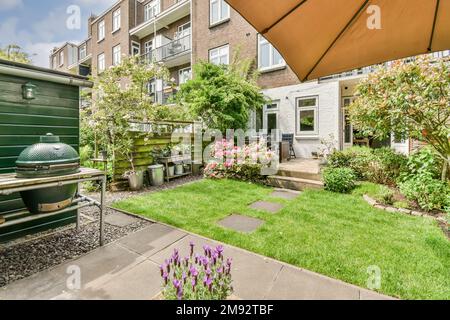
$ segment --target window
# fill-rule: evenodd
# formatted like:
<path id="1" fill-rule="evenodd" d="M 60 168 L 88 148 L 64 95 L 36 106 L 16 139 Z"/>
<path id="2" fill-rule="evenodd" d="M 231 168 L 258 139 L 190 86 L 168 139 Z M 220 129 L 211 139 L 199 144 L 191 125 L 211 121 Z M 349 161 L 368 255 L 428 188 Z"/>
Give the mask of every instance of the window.
<path id="1" fill-rule="evenodd" d="M 116 66 L 120 64 L 121 62 L 121 49 L 120 45 L 116 45 L 118 46 L 113 47 L 113 65 Z"/>
<path id="2" fill-rule="evenodd" d="M 267 70 L 282 67 L 286 65 L 284 60 L 277 50 L 263 37 L 260 35 L 258 35 L 258 66 L 260 70 Z"/>
<path id="3" fill-rule="evenodd" d="M 113 32 L 114 32 L 120 29 L 121 25 L 121 10 L 119 9 L 113 12 Z"/>
<path id="4" fill-rule="evenodd" d="M 153 47 L 153 41 L 149 41 L 145 43 L 144 46 L 145 53 L 147 54 L 152 51 Z"/>
<path id="5" fill-rule="evenodd" d="M 104 53 L 98 55 L 98 72 L 100 73 L 104 71 L 106 67 L 105 64 L 105 57 Z"/>
<path id="6" fill-rule="evenodd" d="M 210 50 L 209 55 L 209 61 L 214 64 L 223 64 L 228 65 L 229 63 L 229 44 L 225 46 L 213 49 Z"/>
<path id="7" fill-rule="evenodd" d="M 82 45 L 79 50 L 79 60 L 80 60 L 84 59 L 87 55 L 87 51 L 86 44 L 84 45 Z"/>
<path id="8" fill-rule="evenodd" d="M 132 55 L 134 56 L 138 55 L 139 57 L 141 49 L 140 43 L 133 41 L 132 42 L 131 46 L 132 48 Z"/>
<path id="9" fill-rule="evenodd" d="M 59 65 L 62 66 L 64 65 L 64 51 L 61 51 L 59 55 Z"/>
<path id="10" fill-rule="evenodd" d="M 301 98 L 297 100 L 297 134 L 301 136 L 304 135 L 318 135 L 318 97 L 308 97 L 306 98 Z"/>
<path id="11" fill-rule="evenodd" d="M 100 22 L 99 21 L 98 28 L 98 41 L 100 41 L 104 39 L 105 37 L 105 22 L 104 20 Z"/>
<path id="12" fill-rule="evenodd" d="M 52 65 L 53 69 L 56 69 L 57 67 L 57 56 L 55 56 L 57 55 L 53 56 Z"/>
<path id="13" fill-rule="evenodd" d="M 179 70 L 179 83 L 180 85 L 186 83 L 189 79 L 190 81 L 192 74 L 190 66 L 189 68 L 187 68 Z"/>
<path id="14" fill-rule="evenodd" d="M 189 22 L 183 25 L 179 26 L 178 25 L 178 30 L 176 34 L 175 33 L 175 38 L 178 39 L 185 37 L 191 34 L 191 23 Z"/>
<path id="15" fill-rule="evenodd" d="M 224 1 L 226 0 L 210 0 L 210 25 L 215 25 L 225 21 L 229 19 L 230 17 L 230 9 L 229 5 Z"/>
<path id="16" fill-rule="evenodd" d="M 155 0 L 145 5 L 144 10 L 144 20 L 147 21 L 153 18 L 158 14 L 160 13 L 160 2 L 159 0 Z"/>

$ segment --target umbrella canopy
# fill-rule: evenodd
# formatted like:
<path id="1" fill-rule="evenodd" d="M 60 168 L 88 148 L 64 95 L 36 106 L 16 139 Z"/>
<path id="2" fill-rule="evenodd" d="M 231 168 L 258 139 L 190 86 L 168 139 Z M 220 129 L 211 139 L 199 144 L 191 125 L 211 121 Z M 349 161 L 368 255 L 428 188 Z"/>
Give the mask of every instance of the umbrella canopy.
<path id="1" fill-rule="evenodd" d="M 279 51 L 301 81 L 309 80 L 380 63 L 421 54 L 450 49 L 450 0 L 225 0 L 240 14 Z"/>

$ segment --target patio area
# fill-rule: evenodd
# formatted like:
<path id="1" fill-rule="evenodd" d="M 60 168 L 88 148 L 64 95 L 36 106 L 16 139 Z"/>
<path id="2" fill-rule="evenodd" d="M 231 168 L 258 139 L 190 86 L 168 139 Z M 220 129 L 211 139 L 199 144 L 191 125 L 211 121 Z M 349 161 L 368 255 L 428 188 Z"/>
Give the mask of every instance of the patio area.
<path id="1" fill-rule="evenodd" d="M 159 266 L 175 249 L 180 249 L 180 254 L 186 254 L 191 241 L 200 246 L 206 245 L 215 246 L 220 243 L 162 224 L 154 223 L 140 231 L 136 232 L 106 246 L 95 250 L 79 258 L 13 283 L 0 289 L 0 300 L 35 299 L 39 300 L 48 299 L 58 300 L 73 299 L 111 299 L 148 300 L 156 298 L 161 291 L 161 281 Z M 283 263 L 225 244 L 225 256 L 233 257 L 233 284 L 236 298 L 253 300 L 270 299 L 278 300 L 287 299 L 324 299 L 355 300 L 392 299 L 386 296 Z M 80 270 L 81 289 L 69 290 L 67 285 L 74 270 Z M 123 220 L 129 216 L 123 215 Z"/>

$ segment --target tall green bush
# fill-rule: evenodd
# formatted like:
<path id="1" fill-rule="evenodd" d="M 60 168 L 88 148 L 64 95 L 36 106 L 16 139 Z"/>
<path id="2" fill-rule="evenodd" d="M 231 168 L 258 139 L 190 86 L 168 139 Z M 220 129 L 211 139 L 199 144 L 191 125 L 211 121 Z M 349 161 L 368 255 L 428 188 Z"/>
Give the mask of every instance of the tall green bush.
<path id="1" fill-rule="evenodd" d="M 353 170 L 349 168 L 328 168 L 323 172 L 323 177 L 325 185 L 325 190 L 338 193 L 348 193 L 352 191 L 355 187 L 356 176 Z"/>

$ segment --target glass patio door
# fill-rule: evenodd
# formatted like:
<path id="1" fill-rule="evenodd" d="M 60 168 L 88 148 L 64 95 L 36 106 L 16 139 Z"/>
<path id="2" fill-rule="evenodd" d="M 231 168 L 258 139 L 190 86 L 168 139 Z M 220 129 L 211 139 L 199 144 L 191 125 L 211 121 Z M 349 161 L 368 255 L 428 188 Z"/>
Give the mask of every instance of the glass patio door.
<path id="1" fill-rule="evenodd" d="M 342 107 L 342 114 L 343 126 L 342 124 L 343 132 L 343 147 L 344 149 L 351 148 L 353 145 L 354 137 L 353 126 L 351 123 L 348 111 L 348 107 L 355 99 L 355 97 L 345 97 L 343 98 Z"/>

